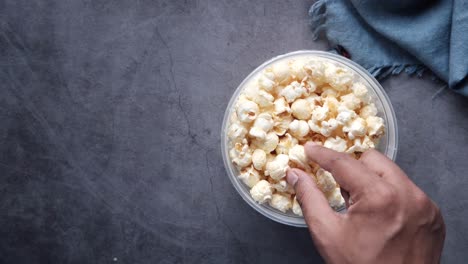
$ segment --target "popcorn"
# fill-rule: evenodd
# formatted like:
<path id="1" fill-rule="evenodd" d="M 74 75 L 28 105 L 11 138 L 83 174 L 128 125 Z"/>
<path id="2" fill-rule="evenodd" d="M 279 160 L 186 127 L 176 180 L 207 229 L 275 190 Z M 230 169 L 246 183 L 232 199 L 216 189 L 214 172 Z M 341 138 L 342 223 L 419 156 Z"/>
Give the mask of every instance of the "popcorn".
<path id="1" fill-rule="evenodd" d="M 362 141 L 361 138 L 357 138 L 354 140 L 354 144 L 346 151 L 347 153 L 364 152 L 369 149 L 374 148 L 375 148 L 375 145 L 373 141 L 367 136 L 366 135 Z"/>
<path id="2" fill-rule="evenodd" d="M 338 97 L 338 92 L 334 89 L 328 86 L 329 87 L 323 88 L 322 94 L 321 92 L 321 97 L 324 98 L 331 97 L 335 98 Z"/>
<path id="3" fill-rule="evenodd" d="M 338 136 L 334 137 L 336 138 L 329 137 L 324 143 L 324 147 L 340 152 L 345 152 L 347 149 L 347 141 Z"/>
<path id="4" fill-rule="evenodd" d="M 281 192 L 285 192 L 289 191 L 291 187 L 289 185 L 286 181 L 287 180 L 279 180 L 281 181 L 271 183 L 270 181 L 271 186 L 277 190 L 275 191 Z"/>
<path id="5" fill-rule="evenodd" d="M 322 127 L 320 129 L 320 134 L 321 134 L 328 137 L 329 136 L 330 136 L 333 131 L 337 129 L 339 125 L 337 120 L 333 118 L 332 118 L 327 121 L 322 121 L 321 123 Z"/>
<path id="6" fill-rule="evenodd" d="M 363 102 L 367 104 L 368 103 L 370 102 L 371 98 L 371 97 L 366 86 L 364 84 L 357 82 L 358 83 L 354 83 L 351 88 L 353 92 L 353 94 Z"/>
<path id="7" fill-rule="evenodd" d="M 301 85 L 306 88 L 306 94 L 309 94 L 315 92 L 317 88 L 317 85 L 310 79 L 307 78 L 309 77 L 305 77 L 301 82 Z"/>
<path id="8" fill-rule="evenodd" d="M 382 134 L 383 134 L 384 128 L 384 120 L 380 117 L 374 116 L 370 116 L 366 118 L 367 127 L 367 131 L 369 136 L 378 136 Z"/>
<path id="9" fill-rule="evenodd" d="M 340 188 L 335 188 L 328 196 L 327 198 L 329 203 L 332 208 L 337 209 L 342 207 L 346 204 L 345 203 L 344 199 L 341 194 Z"/>
<path id="10" fill-rule="evenodd" d="M 348 134 L 348 138 L 352 140 L 358 137 L 364 136 L 366 133 L 367 128 L 366 127 L 366 121 L 362 118 L 359 117 L 355 119 L 348 125 L 343 127 L 343 132 L 347 132 Z"/>
<path id="11" fill-rule="evenodd" d="M 304 99 L 297 99 L 291 104 L 292 115 L 298 119 L 302 120 L 306 120 L 310 118 L 312 110 L 311 110 L 309 102 Z"/>
<path id="12" fill-rule="evenodd" d="M 299 59 L 295 58 L 274 63 L 254 78 L 246 83 L 229 118 L 229 125 L 226 133 L 229 140 L 229 157 L 239 171 L 237 178 L 250 188 L 250 194 L 255 201 L 261 203 L 269 202 L 270 206 L 285 213 L 289 210 L 302 217 L 302 211 L 292 186 L 287 183 L 285 178 L 288 168 L 295 167 L 305 170 L 315 181 L 328 200 L 330 206 L 336 209 L 345 205 L 339 187 L 331 173 L 321 168 L 316 164 L 307 160 L 303 144 L 307 141 L 312 141 L 336 151 L 349 153 L 353 156 L 375 147 L 385 128 L 383 119 L 377 116 L 378 112 L 376 105 L 371 102 L 372 97 L 364 82 L 359 82 L 360 77 L 344 67 L 325 59 Z"/>
<path id="13" fill-rule="evenodd" d="M 259 108 L 257 104 L 256 103 L 246 99 L 240 102 L 239 103 L 236 109 L 237 116 L 240 121 L 245 123 L 249 123 L 253 121 L 257 116 L 259 112 Z"/>
<path id="14" fill-rule="evenodd" d="M 298 144 L 298 140 L 290 135 L 291 134 L 287 133 L 279 140 L 279 142 L 275 150 L 276 154 L 289 154 L 289 150 L 293 147 Z"/>
<path id="15" fill-rule="evenodd" d="M 292 207 L 292 203 L 290 198 L 289 195 L 284 194 L 280 193 L 276 193 L 272 195 L 272 199 L 269 202 L 270 206 L 284 213 Z"/>
<path id="16" fill-rule="evenodd" d="M 233 123 L 231 123 L 227 133 L 228 134 L 228 138 L 233 142 L 238 142 L 242 141 L 247 133 L 247 131 L 246 127 L 241 124 L 237 122 Z"/>
<path id="17" fill-rule="evenodd" d="M 311 119 L 315 121 L 321 121 L 327 118 L 329 110 L 330 109 L 326 106 L 321 107 L 319 106 L 320 107 L 315 107 L 312 112 L 312 117 Z"/>
<path id="18" fill-rule="evenodd" d="M 297 165 L 301 168 L 303 169 L 310 170 L 310 166 L 308 165 L 304 147 L 303 145 L 296 145 L 289 149 L 288 157 L 289 155 L 289 160 Z"/>
<path id="19" fill-rule="evenodd" d="M 349 94 L 341 96 L 340 100 L 341 104 L 351 110 L 354 110 L 360 107 L 361 101 L 361 100 L 352 93 Z"/>
<path id="20" fill-rule="evenodd" d="M 257 92 L 256 93 L 252 95 L 252 100 L 256 103 L 261 107 L 268 107 L 272 105 L 274 100 L 274 97 L 268 92 L 264 90 L 257 90 Z"/>
<path id="21" fill-rule="evenodd" d="M 344 68 L 340 67 L 336 67 L 335 65 L 331 64 L 327 64 L 327 66 L 325 70 L 325 76 L 327 80 L 331 87 L 338 91 L 343 91 L 347 89 L 351 84 L 353 80 L 353 76 L 349 71 Z"/>
<path id="22" fill-rule="evenodd" d="M 274 113 L 277 115 L 281 114 L 286 112 L 287 113 L 291 112 L 291 109 L 286 101 L 284 97 L 280 97 L 274 101 Z"/>
<path id="23" fill-rule="evenodd" d="M 259 114 L 248 134 L 252 136 L 252 137 L 264 140 L 266 136 L 266 133 L 270 131 L 273 128 L 274 122 L 271 115 L 267 113 L 262 113 L 260 114 Z"/>
<path id="24" fill-rule="evenodd" d="M 361 110 L 359 112 L 359 116 L 365 119 L 368 117 L 372 116 L 376 116 L 378 111 L 374 103 L 369 104 L 361 108 Z"/>
<path id="25" fill-rule="evenodd" d="M 275 132 L 269 132 L 268 134 L 267 132 L 265 139 L 261 140 L 254 140 L 253 142 L 255 146 L 263 150 L 267 153 L 269 153 L 274 150 L 275 150 L 276 146 L 278 145 L 279 139 Z"/>
<path id="26" fill-rule="evenodd" d="M 240 175 L 237 177 L 241 180 L 248 186 L 251 188 L 258 183 L 261 179 L 259 172 L 252 167 L 250 167 L 247 169 L 242 170 Z"/>
<path id="27" fill-rule="evenodd" d="M 340 102 L 334 97 L 333 97 L 330 96 L 323 99 L 324 105 L 326 107 L 329 109 L 329 116 L 331 115 L 335 116 L 337 112 L 340 105 Z"/>
<path id="28" fill-rule="evenodd" d="M 291 134 L 300 139 L 304 138 L 309 132 L 310 131 L 309 126 L 307 122 L 303 120 L 293 120 L 289 125 L 289 130 Z"/>
<path id="29" fill-rule="evenodd" d="M 272 67 L 273 74 L 274 72 L 275 80 L 279 83 L 281 83 L 288 80 L 290 76 L 290 72 L 289 66 L 287 63 L 283 62 L 276 64 Z"/>
<path id="30" fill-rule="evenodd" d="M 324 62 L 319 60 L 311 60 L 304 65 L 304 68 L 307 74 L 313 78 L 315 80 L 321 83 L 326 81 L 325 78 L 325 72 L 327 67 L 327 63 Z"/>
<path id="31" fill-rule="evenodd" d="M 264 150 L 260 149 L 255 149 L 252 155 L 252 161 L 254 168 L 258 170 L 262 170 L 265 165 L 267 161 L 266 153 Z"/>
<path id="32" fill-rule="evenodd" d="M 290 64 L 290 73 L 293 78 L 301 80 L 305 77 L 306 77 L 306 72 L 304 69 L 303 62 L 298 60 L 292 60 Z"/>
<path id="33" fill-rule="evenodd" d="M 231 159 L 234 164 L 241 168 L 246 167 L 251 164 L 251 158 L 252 158 L 251 154 L 251 150 L 249 149 L 249 145 L 247 144 L 247 140 L 244 139 L 242 143 L 236 143 L 234 148 L 231 149 L 229 153 Z"/>
<path id="34" fill-rule="evenodd" d="M 299 83 L 296 80 L 289 85 L 284 88 L 279 94 L 279 96 L 283 96 L 289 104 L 295 100 L 300 97 L 304 95 L 307 95 L 307 89 Z"/>
<path id="35" fill-rule="evenodd" d="M 316 172 L 316 178 L 318 187 L 325 193 L 328 193 L 335 189 L 337 186 L 336 182 L 331 173 L 321 168 Z"/>
<path id="36" fill-rule="evenodd" d="M 303 216 L 303 214 L 300 206 L 297 200 L 297 198 L 298 197 L 294 196 L 292 207 L 292 210 L 294 214 L 301 216 Z"/>
<path id="37" fill-rule="evenodd" d="M 267 201 L 272 199 L 273 192 L 273 188 L 269 182 L 265 180 L 261 180 L 251 188 L 250 193 L 253 199 L 257 202 L 261 204 L 266 202 Z"/>
<path id="38" fill-rule="evenodd" d="M 259 78 L 258 83 L 260 87 L 261 88 L 266 90 L 267 91 L 271 92 L 273 89 L 275 85 L 275 81 L 274 80 L 275 76 L 273 73 L 265 71 Z"/>
<path id="39" fill-rule="evenodd" d="M 281 136 L 285 134 L 289 128 L 289 124 L 293 121 L 293 117 L 291 115 L 287 114 L 282 114 L 278 116 L 274 116 L 275 123 L 274 124 L 273 131 L 279 136 Z"/>
<path id="40" fill-rule="evenodd" d="M 336 118 L 337 122 L 341 125 L 345 125 L 349 122 L 356 117 L 356 113 L 352 110 L 349 110 L 347 107 L 341 106 L 338 109 L 338 114 Z"/>
<path id="41" fill-rule="evenodd" d="M 319 104 L 322 100 L 321 96 L 320 96 L 315 93 L 311 93 L 308 97 L 305 98 L 306 101 L 308 101 L 311 107 L 311 109 L 315 108 L 313 107 Z"/>
<path id="42" fill-rule="evenodd" d="M 289 159 L 288 155 L 282 154 L 280 154 L 276 156 L 276 157 L 273 161 L 267 162 L 264 174 L 265 173 L 266 176 L 270 176 L 273 179 L 278 181 L 286 176 L 286 172 L 289 167 L 288 163 Z"/>

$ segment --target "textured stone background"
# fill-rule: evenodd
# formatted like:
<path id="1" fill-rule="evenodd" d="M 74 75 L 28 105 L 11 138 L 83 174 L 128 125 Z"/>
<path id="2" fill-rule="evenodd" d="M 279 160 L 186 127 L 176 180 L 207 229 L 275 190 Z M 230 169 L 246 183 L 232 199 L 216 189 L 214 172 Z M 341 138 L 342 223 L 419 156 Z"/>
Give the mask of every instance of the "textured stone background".
<path id="1" fill-rule="evenodd" d="M 250 71 L 272 56 L 300 49 L 327 49 L 326 43 L 312 41 L 306 12 L 313 1 L 193 1 L 149 1 L 7 0 L 0 4 L 0 263 L 321 263 L 306 230 L 284 226 L 266 219 L 245 204 L 231 185 L 224 170 L 219 146 L 221 121 L 227 103 L 235 88 Z M 468 131 L 468 100 L 447 90 L 432 99 L 440 85 L 428 79 L 411 78 L 404 75 L 383 82 L 397 113 L 400 137 L 399 163 L 416 183 L 441 207 L 447 226 L 443 263 L 461 263 L 468 258 L 468 194 L 467 159 Z"/>

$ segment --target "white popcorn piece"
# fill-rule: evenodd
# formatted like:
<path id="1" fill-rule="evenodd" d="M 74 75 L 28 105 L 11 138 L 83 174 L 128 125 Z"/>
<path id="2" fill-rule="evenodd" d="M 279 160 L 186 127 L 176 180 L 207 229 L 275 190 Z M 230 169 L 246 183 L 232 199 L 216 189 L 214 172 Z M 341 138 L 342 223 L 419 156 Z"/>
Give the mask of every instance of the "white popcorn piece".
<path id="1" fill-rule="evenodd" d="M 360 117 L 364 118 L 365 120 L 368 117 L 372 116 L 376 116 L 378 112 L 378 111 L 374 103 L 371 103 L 361 108 L 359 112 Z"/>
<path id="2" fill-rule="evenodd" d="M 258 89 L 252 96 L 252 100 L 256 103 L 261 107 L 268 107 L 273 105 L 274 97 L 273 95 L 268 92 L 264 90 Z"/>
<path id="3" fill-rule="evenodd" d="M 235 143 L 237 142 L 241 142 L 245 137 L 247 133 L 247 130 L 245 126 L 238 122 L 233 122 L 229 127 L 227 134 L 229 139 L 233 142 Z"/>
<path id="4" fill-rule="evenodd" d="M 236 143 L 234 147 L 230 150 L 229 154 L 232 161 L 235 164 L 240 168 L 242 168 L 246 167 L 251 164 L 251 158 L 252 158 L 250 149 L 246 139 L 245 140 L 244 138 L 243 143 Z"/>
<path id="5" fill-rule="evenodd" d="M 334 97 L 332 97 L 330 96 L 325 98 L 321 101 L 325 102 L 322 104 L 329 109 L 329 115 L 333 115 L 334 117 L 338 111 L 339 105 L 340 107 L 340 102 Z"/>
<path id="6" fill-rule="evenodd" d="M 289 62 L 290 68 L 290 72 L 293 78 L 301 80 L 307 76 L 306 72 L 304 68 L 304 62 L 300 60 L 292 60 Z"/>
<path id="7" fill-rule="evenodd" d="M 273 188 L 269 182 L 265 180 L 261 180 L 251 188 L 250 193 L 252 198 L 257 202 L 261 204 L 265 203 L 267 201 L 272 199 L 273 192 Z"/>
<path id="8" fill-rule="evenodd" d="M 354 110 L 360 107 L 361 101 L 361 100 L 352 93 L 349 94 L 341 96 L 340 100 L 341 104 L 351 110 Z"/>
<path id="9" fill-rule="evenodd" d="M 237 116 L 240 121 L 245 123 L 249 123 L 256 119 L 257 116 L 259 112 L 259 108 L 257 104 L 255 102 L 245 99 L 247 100 L 242 100 L 238 105 L 236 109 Z"/>
<path id="10" fill-rule="evenodd" d="M 276 154 L 284 154 L 288 155 L 291 148 L 298 144 L 298 140 L 295 138 L 290 135 L 292 134 L 286 133 L 279 141 L 279 142 L 275 150 Z"/>
<path id="11" fill-rule="evenodd" d="M 272 70 L 275 77 L 275 79 L 279 84 L 288 80 L 290 76 L 290 70 L 289 66 L 287 62 L 279 62 L 272 66 Z"/>
<path id="12" fill-rule="evenodd" d="M 345 204 L 345 203 L 344 199 L 341 194 L 340 188 L 335 188 L 328 196 L 327 198 L 330 206 L 335 209 L 337 209 L 342 208 Z"/>
<path id="13" fill-rule="evenodd" d="M 319 121 L 325 120 L 327 117 L 329 112 L 329 108 L 326 106 L 321 106 L 323 107 L 317 106 L 319 107 L 315 107 L 312 112 L 312 117 L 311 119 L 316 122 Z"/>
<path id="14" fill-rule="evenodd" d="M 316 174 L 317 184 L 321 191 L 325 193 L 328 193 L 335 189 L 337 186 L 336 182 L 334 178 L 331 173 L 321 168 L 316 172 Z"/>
<path id="15" fill-rule="evenodd" d="M 260 173 L 255 169 L 253 167 L 249 167 L 249 168 L 242 170 L 240 175 L 237 177 L 241 180 L 248 186 L 251 188 L 258 183 L 261 179 Z"/>
<path id="16" fill-rule="evenodd" d="M 319 60 L 310 60 L 303 67 L 307 74 L 313 78 L 315 80 L 321 83 L 325 82 L 326 80 L 325 72 L 327 68 L 327 63 L 324 62 Z"/>
<path id="17" fill-rule="evenodd" d="M 267 161 L 267 158 L 266 153 L 264 150 L 260 149 L 255 149 L 252 155 L 252 161 L 254 168 L 258 170 L 262 170 L 264 167 Z"/>
<path id="18" fill-rule="evenodd" d="M 290 84 L 286 86 L 283 90 L 280 91 L 279 96 L 283 96 L 289 104 L 290 103 L 291 103 L 298 98 L 304 95 L 307 95 L 307 89 L 299 83 L 295 81 Z"/>
<path id="19" fill-rule="evenodd" d="M 294 196 L 292 207 L 292 209 L 293 213 L 299 216 L 303 216 L 303 215 L 299 202 L 298 203 L 297 198 L 298 197 Z"/>
<path id="20" fill-rule="evenodd" d="M 366 118 L 367 127 L 367 131 L 369 136 L 378 136 L 384 133 L 384 120 L 380 117 L 375 116 L 371 116 Z"/>
<path id="21" fill-rule="evenodd" d="M 278 154 L 273 161 L 267 162 L 264 172 L 266 176 L 270 176 L 274 180 L 278 181 L 286 176 L 286 172 L 289 167 L 288 162 L 289 164 L 289 159 L 288 155 L 282 154 Z"/>
<path id="22" fill-rule="evenodd" d="M 347 89 L 352 84 L 353 80 L 353 75 L 346 69 L 342 67 L 338 67 L 332 64 L 328 64 L 325 71 L 325 76 L 327 80 L 331 87 L 338 91 L 343 91 Z"/>
<path id="23" fill-rule="evenodd" d="M 331 137 L 326 139 L 324 143 L 324 147 L 340 152 L 345 152 L 347 149 L 347 141 L 338 136 L 337 136 L 334 138 Z"/>
<path id="24" fill-rule="evenodd" d="M 253 125 L 253 127 L 256 127 L 266 132 L 268 132 L 273 128 L 274 124 L 274 122 L 272 116 L 268 113 L 262 113 L 258 115 Z"/>
<path id="25" fill-rule="evenodd" d="M 304 147 L 303 145 L 296 145 L 289 149 L 288 157 L 289 155 L 289 160 L 301 168 L 306 170 L 310 170 L 310 167 L 308 163 L 307 164 L 307 160 Z"/>
<path id="26" fill-rule="evenodd" d="M 274 101 L 274 113 L 277 115 L 284 113 L 290 113 L 291 111 L 291 109 L 286 101 L 284 97 L 280 97 Z"/>
<path id="27" fill-rule="evenodd" d="M 278 144 L 279 140 L 279 138 L 276 134 L 275 132 L 268 132 L 264 140 L 258 140 L 260 139 L 253 140 L 253 144 L 258 148 L 262 149 L 263 150 L 267 153 L 269 153 L 274 150 Z"/>
<path id="28" fill-rule="evenodd" d="M 306 88 L 306 94 L 309 94 L 315 92 L 317 88 L 317 84 L 312 80 L 307 77 L 306 77 L 301 81 L 301 85 Z"/>
<path id="29" fill-rule="evenodd" d="M 259 140 L 265 140 L 266 136 L 267 133 L 265 131 L 258 127 L 253 126 L 250 130 L 249 133 L 249 135 L 253 138 L 255 138 Z"/>
<path id="30" fill-rule="evenodd" d="M 293 120 L 289 125 L 289 130 L 291 134 L 297 138 L 301 139 L 305 137 L 309 133 L 310 129 L 308 124 L 306 121 L 302 120 Z"/>
<path id="31" fill-rule="evenodd" d="M 281 136 L 285 134 L 289 128 L 289 124 L 293 121 L 293 117 L 289 114 L 286 114 L 284 113 L 278 116 L 274 116 L 274 121 L 275 121 L 274 125 L 273 130 L 278 136 Z"/>
<path id="32" fill-rule="evenodd" d="M 343 106 L 339 106 L 338 109 L 338 114 L 336 118 L 337 122 L 341 125 L 345 125 L 356 117 L 356 113 L 352 110 L 348 109 L 348 108 Z"/>
<path id="33" fill-rule="evenodd" d="M 321 124 L 320 132 L 317 132 L 327 137 L 331 135 L 333 131 L 337 129 L 339 125 L 336 119 L 332 118 L 327 121 L 322 121 Z M 309 125 L 310 127 L 310 124 Z"/>
<path id="34" fill-rule="evenodd" d="M 284 180 L 279 180 L 281 181 L 271 183 L 274 189 L 279 192 L 290 192 L 292 188 L 287 182 L 287 181 L 283 179 Z"/>
<path id="35" fill-rule="evenodd" d="M 259 78 L 258 81 L 259 86 L 263 89 L 270 92 L 272 91 L 275 85 L 275 81 L 274 80 L 275 76 L 273 73 L 265 71 Z"/>
<path id="36" fill-rule="evenodd" d="M 302 120 L 306 120 L 310 118 L 312 110 L 308 101 L 304 99 L 298 99 L 294 101 L 291 106 L 292 115 L 298 119 Z"/>
<path id="37" fill-rule="evenodd" d="M 276 193 L 272 195 L 272 198 L 269 202 L 270 206 L 284 213 L 292 207 L 292 203 L 290 197 L 290 195 L 281 193 Z"/>
<path id="38" fill-rule="evenodd" d="M 361 138 L 357 138 L 354 140 L 354 144 L 346 151 L 347 153 L 364 152 L 369 149 L 375 148 L 375 145 L 373 141 L 367 136 L 366 135 L 362 141 Z"/>
<path id="39" fill-rule="evenodd" d="M 355 84 L 354 82 L 351 88 L 353 92 L 354 95 L 362 101 L 362 102 L 366 104 L 370 102 L 371 98 L 367 87 L 363 84 L 359 82 L 356 82 Z"/>
<path id="40" fill-rule="evenodd" d="M 312 109 L 321 102 L 322 102 L 322 100 L 321 96 L 320 96 L 315 93 L 311 93 L 308 97 L 305 98 L 306 101 L 308 101 L 311 108 Z"/>
<path id="41" fill-rule="evenodd" d="M 321 97 L 324 98 L 331 97 L 335 98 L 338 97 L 338 92 L 334 89 L 330 87 L 325 87 L 327 88 L 323 88 L 323 90 L 321 94 Z"/>
<path id="42" fill-rule="evenodd" d="M 366 122 L 363 118 L 358 117 L 352 121 L 347 125 L 343 127 L 343 132 L 348 133 L 348 138 L 352 140 L 356 138 L 357 137 L 361 137 L 365 135 L 367 131 Z"/>

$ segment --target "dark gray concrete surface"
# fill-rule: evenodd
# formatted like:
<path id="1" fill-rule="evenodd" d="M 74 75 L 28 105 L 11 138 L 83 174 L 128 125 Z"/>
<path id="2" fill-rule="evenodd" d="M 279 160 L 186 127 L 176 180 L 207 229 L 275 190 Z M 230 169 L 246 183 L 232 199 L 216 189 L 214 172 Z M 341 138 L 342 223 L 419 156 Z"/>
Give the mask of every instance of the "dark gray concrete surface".
<path id="1" fill-rule="evenodd" d="M 272 56 L 300 49 L 327 49 L 326 43 L 312 41 L 306 12 L 313 1 L 133 1 L 11 0 L 0 3 L 0 263 L 322 263 L 306 230 L 280 225 L 265 218 L 244 203 L 229 182 L 222 163 L 219 146 L 221 121 L 227 103 L 235 88 L 250 71 Z M 446 90 L 433 98 L 440 86 L 429 79 L 411 78 L 403 75 L 383 82 L 397 112 L 400 137 L 398 163 L 423 190 L 441 207 L 447 226 L 447 235 L 443 257 L 444 263 L 464 263 L 468 257 L 468 175 L 468 108 L 467 99 Z"/>

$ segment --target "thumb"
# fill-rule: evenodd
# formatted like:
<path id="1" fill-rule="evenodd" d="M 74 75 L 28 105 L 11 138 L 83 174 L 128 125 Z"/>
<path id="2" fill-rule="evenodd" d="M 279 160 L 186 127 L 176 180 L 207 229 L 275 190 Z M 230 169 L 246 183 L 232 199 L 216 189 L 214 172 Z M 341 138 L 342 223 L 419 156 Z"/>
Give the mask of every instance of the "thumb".
<path id="1" fill-rule="evenodd" d="M 287 173 L 286 179 L 289 184 L 294 187 L 296 193 L 296 197 L 300 205 L 306 222 L 309 228 L 312 233 L 322 233 L 326 230 L 314 230 L 316 229 L 335 224 L 338 218 L 337 213 L 333 211 L 324 195 L 314 182 L 312 176 L 301 170 L 297 169 L 289 169 Z"/>

